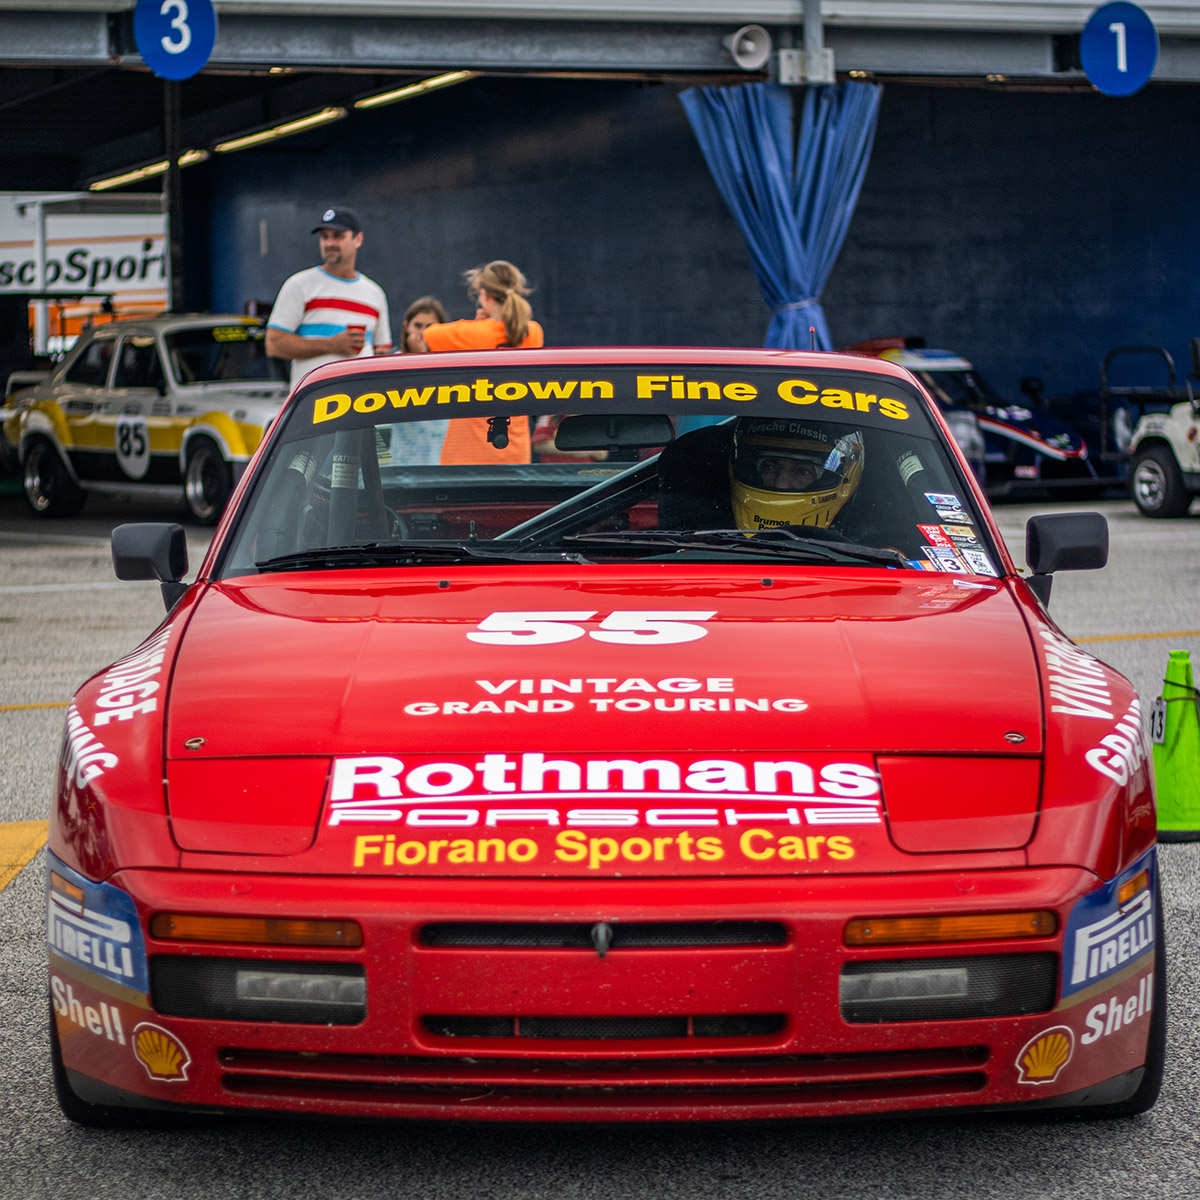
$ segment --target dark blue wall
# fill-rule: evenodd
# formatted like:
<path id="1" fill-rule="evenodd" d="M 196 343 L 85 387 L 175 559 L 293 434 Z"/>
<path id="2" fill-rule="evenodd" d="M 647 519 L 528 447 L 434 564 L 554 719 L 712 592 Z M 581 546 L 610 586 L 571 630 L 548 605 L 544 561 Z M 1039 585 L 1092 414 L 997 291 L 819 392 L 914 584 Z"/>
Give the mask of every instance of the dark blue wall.
<path id="1" fill-rule="evenodd" d="M 359 263 L 389 294 L 394 323 L 411 298 L 432 291 L 458 316 L 471 315 L 460 272 L 493 256 L 514 260 L 538 288 L 531 300 L 552 344 L 761 344 L 768 318 L 738 232 L 717 194 L 672 87 L 613 82 L 482 79 L 349 119 L 318 133 L 193 169 L 188 214 L 193 264 L 205 230 L 211 272 L 206 291 L 192 275 L 193 302 L 236 311 L 249 299 L 271 300 L 286 274 L 318 261 L 310 228 L 328 203 L 354 204 L 367 226 Z M 1184 366 L 1188 340 L 1200 327 L 1192 280 L 1200 254 L 1197 208 L 1200 89 L 1154 87 L 1123 101 L 1086 93 L 1032 93 L 890 84 L 885 88 L 874 155 L 847 242 L 823 297 L 837 343 L 910 332 L 967 354 L 1008 394 L 1022 373 L 1041 374 L 1052 392 L 1094 383 L 1098 359 L 1111 344 L 1163 343 Z M 267 254 L 259 253 L 262 220 L 267 222 Z"/>
<path id="2" fill-rule="evenodd" d="M 886 88 L 872 161 L 849 236 L 825 291 L 833 336 L 848 341 L 863 336 L 911 332 L 970 356 L 1003 391 L 1017 398 L 1016 382 L 1024 373 L 1040 374 L 1053 392 L 1094 385 L 1101 355 L 1114 344 L 1164 344 L 1187 374 L 1189 338 L 1200 334 L 1200 310 L 1195 279 L 1200 263 L 1200 225 L 1196 195 L 1200 180 L 1200 89 L 1152 87 L 1129 99 L 1112 99 L 1093 93 L 1041 93 L 894 87 Z"/>

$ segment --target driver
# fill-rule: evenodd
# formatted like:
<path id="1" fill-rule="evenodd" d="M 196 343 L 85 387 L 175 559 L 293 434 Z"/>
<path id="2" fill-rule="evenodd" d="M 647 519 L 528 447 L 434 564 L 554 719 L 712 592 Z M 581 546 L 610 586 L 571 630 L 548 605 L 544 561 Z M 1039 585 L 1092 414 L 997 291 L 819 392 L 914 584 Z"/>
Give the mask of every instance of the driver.
<path id="1" fill-rule="evenodd" d="M 756 531 L 793 525 L 828 528 L 858 488 L 863 472 L 864 449 L 860 431 L 850 430 L 835 437 L 828 429 L 807 421 L 781 418 L 739 418 L 735 425 L 729 461 L 730 500 L 735 523 L 739 529 Z"/>

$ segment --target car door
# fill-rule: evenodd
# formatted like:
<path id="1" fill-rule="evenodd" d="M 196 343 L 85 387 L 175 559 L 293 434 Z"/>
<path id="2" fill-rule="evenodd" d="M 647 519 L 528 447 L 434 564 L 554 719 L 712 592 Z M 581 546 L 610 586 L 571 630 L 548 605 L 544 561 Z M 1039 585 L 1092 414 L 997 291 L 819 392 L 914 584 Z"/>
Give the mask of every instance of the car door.
<path id="1" fill-rule="evenodd" d="M 80 480 L 101 480 L 110 477 L 112 458 L 111 434 L 102 424 L 109 398 L 108 386 L 117 339 L 114 333 L 98 332 L 75 355 L 54 388 L 53 397 L 65 419 L 70 439 L 66 449 L 75 473 Z"/>
<path id="2" fill-rule="evenodd" d="M 150 331 L 128 331 L 120 340 L 115 354 L 111 383 L 103 419 L 108 429 L 117 473 L 114 478 L 149 483 L 179 483 L 178 444 L 172 445 L 171 407 L 168 396 L 167 379 L 156 338 Z"/>

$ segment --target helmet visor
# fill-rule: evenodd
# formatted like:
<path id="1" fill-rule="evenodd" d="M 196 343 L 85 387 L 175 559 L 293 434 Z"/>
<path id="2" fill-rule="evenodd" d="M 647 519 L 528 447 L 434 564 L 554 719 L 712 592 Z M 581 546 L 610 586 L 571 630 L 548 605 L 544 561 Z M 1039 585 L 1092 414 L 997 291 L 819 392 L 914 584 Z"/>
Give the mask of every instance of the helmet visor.
<path id="1" fill-rule="evenodd" d="M 734 478 L 751 487 L 777 493 L 803 493 L 826 490 L 837 486 L 840 480 L 839 462 L 841 455 L 825 446 L 811 449 L 792 446 L 748 443 L 744 441 L 736 446 L 732 466 Z"/>

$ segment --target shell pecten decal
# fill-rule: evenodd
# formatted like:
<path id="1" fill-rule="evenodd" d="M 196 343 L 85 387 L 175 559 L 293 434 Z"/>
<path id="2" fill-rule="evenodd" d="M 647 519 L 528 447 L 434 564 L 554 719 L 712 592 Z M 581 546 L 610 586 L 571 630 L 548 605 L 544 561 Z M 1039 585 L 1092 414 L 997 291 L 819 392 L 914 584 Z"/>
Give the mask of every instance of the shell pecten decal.
<path id="1" fill-rule="evenodd" d="M 180 1041 L 171 1033 L 152 1023 L 143 1022 L 135 1027 L 133 1039 L 134 1055 L 146 1070 L 151 1079 L 168 1082 L 181 1082 L 187 1080 L 187 1069 L 191 1061 L 189 1053 Z"/>
<path id="2" fill-rule="evenodd" d="M 1022 1084 L 1038 1085 L 1052 1083 L 1072 1058 L 1075 1040 L 1073 1032 L 1067 1026 L 1056 1026 L 1041 1032 L 1029 1041 L 1017 1057 L 1018 1082 Z"/>

